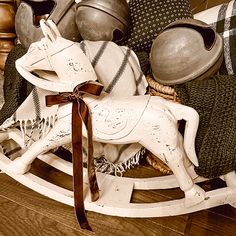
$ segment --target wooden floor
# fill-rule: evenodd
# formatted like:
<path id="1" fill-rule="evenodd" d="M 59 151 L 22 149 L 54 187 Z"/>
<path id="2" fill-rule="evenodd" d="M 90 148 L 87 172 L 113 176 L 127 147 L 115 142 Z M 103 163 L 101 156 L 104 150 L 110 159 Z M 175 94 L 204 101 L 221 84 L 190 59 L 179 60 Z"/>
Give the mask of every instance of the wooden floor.
<path id="1" fill-rule="evenodd" d="M 168 236 L 183 235 L 206 236 L 235 236 L 236 232 L 236 209 L 228 205 L 226 205 L 194 213 L 178 216 L 157 218 L 135 219 L 117 217 L 109 216 L 91 212 L 87 213 L 90 224 L 93 229 L 94 233 L 82 231 L 76 221 L 73 208 L 69 206 L 62 204 L 43 196 L 25 187 L 9 177 L 5 174 L 1 172 L 0 177 L 0 236 L 42 236 L 46 235 L 50 236 L 63 235 L 100 235 L 105 236 L 109 235 L 116 236 L 127 236 L 131 235 L 140 236 Z M 132 202 L 152 202 L 177 198 L 181 198 L 184 194 L 178 189 L 171 190 L 135 191 L 132 197 Z M 43 177 L 55 183 L 60 183 L 61 186 L 71 189 L 72 181 L 71 177 L 64 174 L 44 164 L 40 161 L 36 161 L 32 170 L 35 174 L 37 171 L 39 177 L 42 170 Z M 131 171 L 129 175 L 135 175 L 139 172 L 139 176 L 146 176 L 157 171 L 150 166 L 145 164 Z M 223 184 L 220 180 L 208 181 L 202 186 L 207 190 Z"/>

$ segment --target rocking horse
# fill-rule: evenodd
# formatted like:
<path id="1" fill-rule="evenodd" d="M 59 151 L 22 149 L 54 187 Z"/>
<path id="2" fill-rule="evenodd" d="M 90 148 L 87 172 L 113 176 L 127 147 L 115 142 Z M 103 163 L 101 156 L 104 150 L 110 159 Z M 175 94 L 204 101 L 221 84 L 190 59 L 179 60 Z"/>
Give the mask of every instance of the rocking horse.
<path id="1" fill-rule="evenodd" d="M 53 148 L 73 142 L 74 130 L 71 126 L 75 123 L 70 121 L 73 116 L 72 108 L 77 112 L 87 105 L 91 112 L 92 122 L 93 139 L 102 143 L 123 144 L 136 142 L 140 144 L 159 158 L 171 168 L 173 175 L 160 177 L 139 179 L 113 176 L 98 172 L 97 177 L 100 198 L 98 198 L 98 189 L 92 185 L 97 181 L 91 181 L 90 174 L 83 170 L 85 187 L 90 183 L 90 188 L 96 191 L 89 193 L 88 189 L 83 187 L 85 209 L 105 214 L 128 217 L 157 217 L 183 214 L 201 210 L 224 204 L 230 204 L 236 207 L 236 173 L 232 172 L 221 177 L 228 185 L 223 189 L 217 189 L 206 192 L 195 183 L 207 180 L 195 174 L 193 165 L 197 166 L 198 162 L 194 147 L 195 136 L 198 128 L 199 116 L 195 110 L 186 106 L 166 100 L 160 97 L 147 95 L 119 97 L 114 96 L 101 91 L 102 86 L 96 82 L 96 75 L 90 63 L 76 43 L 62 38 L 56 26 L 50 21 L 46 22 L 41 20 L 40 24 L 45 37 L 40 41 L 32 44 L 27 53 L 16 62 L 16 67 L 20 74 L 30 82 L 36 85 L 43 94 L 49 95 L 46 99 L 49 105 L 55 105 L 56 119 L 49 121 L 51 127 L 47 131 L 44 136 L 34 141 L 32 145 L 25 147 L 22 132 L 14 119 L 9 119 L 1 125 L 0 143 L 13 141 L 19 145 L 21 149 L 17 158 L 10 160 L 4 153 L 0 153 L 0 169 L 19 182 L 40 193 L 53 199 L 69 205 L 74 206 L 73 197 L 73 192 L 47 182 L 28 172 L 33 161 L 37 158 L 72 176 L 72 163 L 65 161 L 51 152 Z M 179 187 L 186 196 L 182 199 L 156 203 L 145 203 L 141 204 L 129 203 L 133 189 L 162 189 Z M 186 124 L 183 138 L 178 129 L 178 120 L 185 120 Z M 82 126 L 82 133 L 84 137 L 89 139 L 90 133 L 85 130 L 91 126 L 87 124 Z M 89 121 L 88 115 L 81 114 L 83 120 Z M 88 88 L 92 88 L 93 93 L 89 95 Z M 96 96 L 95 90 L 99 90 L 100 96 Z M 47 71 L 47 77 L 41 70 Z M 93 180 L 96 176 L 92 172 Z"/>

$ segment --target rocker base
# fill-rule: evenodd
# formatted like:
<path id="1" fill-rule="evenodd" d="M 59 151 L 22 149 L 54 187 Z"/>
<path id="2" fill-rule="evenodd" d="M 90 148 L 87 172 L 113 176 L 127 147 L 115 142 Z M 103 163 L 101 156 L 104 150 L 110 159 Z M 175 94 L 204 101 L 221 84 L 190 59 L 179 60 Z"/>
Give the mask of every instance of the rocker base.
<path id="1" fill-rule="evenodd" d="M 100 191 L 100 196 L 99 200 L 95 202 L 91 202 L 89 193 L 87 183 L 84 183 L 85 209 L 91 211 L 114 216 L 138 218 L 171 216 L 185 214 L 214 207 L 225 204 L 229 204 L 235 207 L 236 201 L 236 187 L 226 187 L 206 192 L 206 197 L 202 202 L 194 206 L 186 207 L 184 197 L 183 199 L 154 203 L 130 203 L 131 196 L 134 189 L 142 189 L 142 190 L 171 188 L 178 187 L 176 182 L 174 176 L 168 176 L 140 179 L 142 178 L 133 178 L 117 177 L 99 173 L 97 174 Z M 21 175 L 12 174 L 6 172 L 7 168 L 11 160 L 4 155 L 0 153 L 0 169 L 15 180 L 37 192 L 52 199 L 71 206 L 74 206 L 73 192 L 67 189 L 59 187 L 40 178 L 34 174 L 28 173 Z M 38 157 L 49 164 L 70 174 L 72 171 L 70 163 L 59 158 L 50 152 L 49 154 L 41 155 Z M 204 181 L 200 177 L 197 181 Z M 86 168 L 84 171 L 84 175 L 86 175 Z"/>

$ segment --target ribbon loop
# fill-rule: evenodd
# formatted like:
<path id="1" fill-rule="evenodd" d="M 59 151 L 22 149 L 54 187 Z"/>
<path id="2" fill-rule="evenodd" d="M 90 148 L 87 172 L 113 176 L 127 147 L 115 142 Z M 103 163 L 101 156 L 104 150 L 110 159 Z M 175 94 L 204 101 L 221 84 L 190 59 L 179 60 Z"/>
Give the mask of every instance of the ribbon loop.
<path id="1" fill-rule="evenodd" d="M 76 94 L 72 93 L 73 94 L 69 94 L 67 98 L 69 102 L 74 102 L 78 100 L 78 96 Z"/>
<path id="2" fill-rule="evenodd" d="M 78 85 L 74 88 L 73 92 L 64 92 L 60 93 L 57 95 L 50 95 L 46 96 L 46 105 L 49 106 L 65 103 L 76 101 L 79 99 L 83 99 L 83 94 L 98 96 L 100 95 L 103 89 L 103 85 L 97 82 L 93 81 L 87 81 Z"/>
<path id="3" fill-rule="evenodd" d="M 88 174 L 89 184 L 91 195 L 92 201 L 96 201 L 99 197 L 99 191 L 94 164 L 93 149 L 92 126 L 92 119 L 87 104 L 84 102 L 83 97 L 84 94 L 99 96 L 102 92 L 103 86 L 102 84 L 92 81 L 87 81 L 78 85 L 74 88 L 73 92 L 68 92 L 60 93 L 56 95 L 50 95 L 46 96 L 46 105 L 48 106 L 65 103 L 72 102 L 72 141 L 73 163 L 73 171 L 74 193 L 75 210 L 78 222 L 83 229 L 92 230 L 88 223 L 85 212 L 83 196 L 83 172 L 82 139 L 82 123 L 83 121 L 87 129 L 88 145 Z"/>
<path id="4" fill-rule="evenodd" d="M 81 94 L 81 95 L 84 94 L 88 94 L 98 96 L 102 91 L 104 86 L 101 84 L 97 82 L 93 81 L 87 81 L 78 85 L 74 88 L 73 93 L 78 94 L 78 95 Z"/>

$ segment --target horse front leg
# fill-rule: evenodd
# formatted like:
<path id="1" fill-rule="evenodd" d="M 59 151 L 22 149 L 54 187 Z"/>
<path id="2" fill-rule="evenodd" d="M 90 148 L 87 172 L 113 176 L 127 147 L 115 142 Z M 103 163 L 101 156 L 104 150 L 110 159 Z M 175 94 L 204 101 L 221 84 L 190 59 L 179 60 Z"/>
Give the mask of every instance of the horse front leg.
<path id="1" fill-rule="evenodd" d="M 58 120 L 55 124 L 54 126 L 45 137 L 39 140 L 34 142 L 21 156 L 15 159 L 9 164 L 7 168 L 7 172 L 13 173 L 16 174 L 23 174 L 27 172 L 30 168 L 31 167 L 31 163 L 35 160 L 38 155 L 46 152 L 52 149 L 68 143 L 71 141 L 71 124 L 69 123 Z"/>

